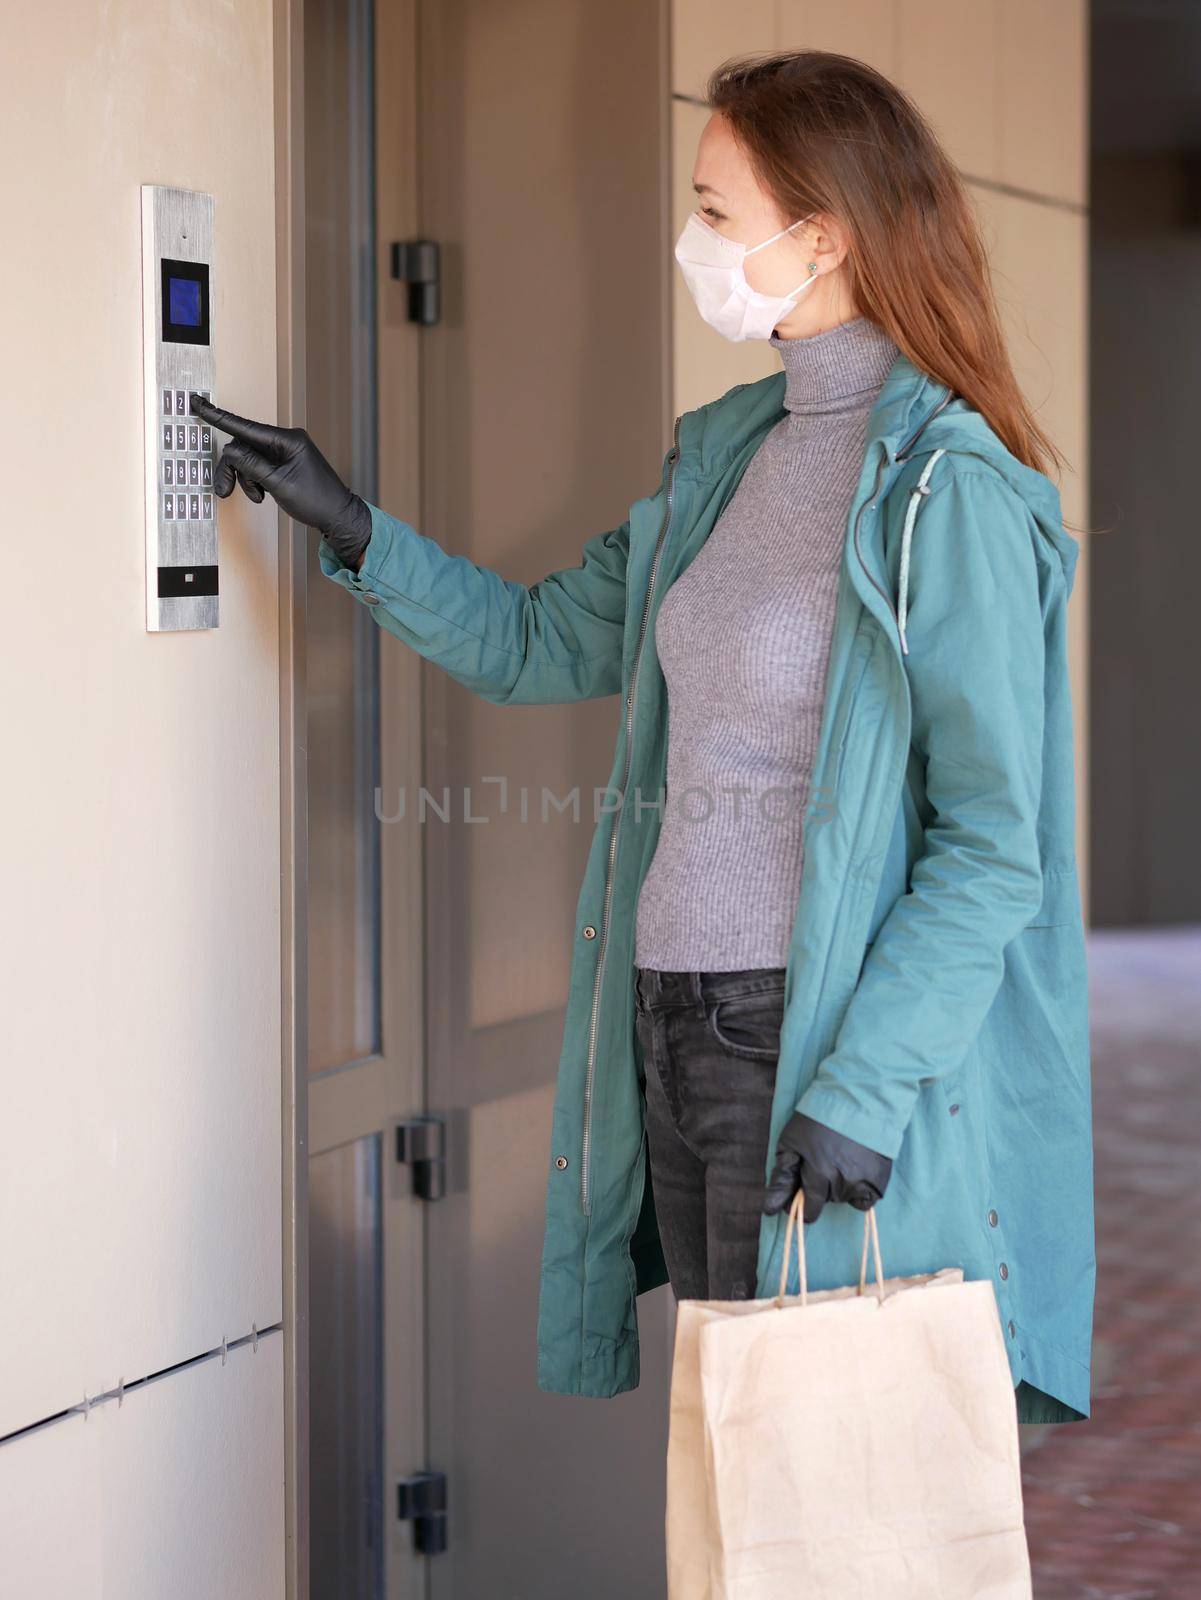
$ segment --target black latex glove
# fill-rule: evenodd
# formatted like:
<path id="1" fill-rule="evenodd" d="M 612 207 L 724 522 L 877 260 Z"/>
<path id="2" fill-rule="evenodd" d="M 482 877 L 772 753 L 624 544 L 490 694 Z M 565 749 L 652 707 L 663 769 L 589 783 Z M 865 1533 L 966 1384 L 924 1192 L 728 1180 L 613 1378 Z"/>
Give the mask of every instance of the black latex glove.
<path id="1" fill-rule="evenodd" d="M 883 1196 L 891 1172 L 892 1160 L 850 1139 L 797 1111 L 783 1128 L 777 1145 L 775 1166 L 768 1184 L 764 1213 L 773 1215 L 789 1207 L 799 1187 L 805 1194 L 803 1222 L 815 1222 L 827 1202 L 846 1202 L 866 1212 Z"/>
<path id="2" fill-rule="evenodd" d="M 236 479 L 252 502 L 260 503 L 267 491 L 291 517 L 325 534 L 342 561 L 355 566 L 372 535 L 371 518 L 367 504 L 346 486 L 303 428 L 282 428 L 236 416 L 191 393 L 190 412 L 233 438 L 223 449 L 214 474 L 213 491 L 223 499 L 232 493 Z"/>

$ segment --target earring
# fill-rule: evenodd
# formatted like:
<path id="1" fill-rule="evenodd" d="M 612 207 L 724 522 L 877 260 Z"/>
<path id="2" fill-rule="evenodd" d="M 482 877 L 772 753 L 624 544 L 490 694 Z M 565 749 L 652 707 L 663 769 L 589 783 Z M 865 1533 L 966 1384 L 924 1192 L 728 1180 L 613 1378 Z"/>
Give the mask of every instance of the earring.
<path id="1" fill-rule="evenodd" d="M 816 273 L 818 269 L 817 263 L 811 260 L 808 264 L 808 269 L 811 275 Z"/>

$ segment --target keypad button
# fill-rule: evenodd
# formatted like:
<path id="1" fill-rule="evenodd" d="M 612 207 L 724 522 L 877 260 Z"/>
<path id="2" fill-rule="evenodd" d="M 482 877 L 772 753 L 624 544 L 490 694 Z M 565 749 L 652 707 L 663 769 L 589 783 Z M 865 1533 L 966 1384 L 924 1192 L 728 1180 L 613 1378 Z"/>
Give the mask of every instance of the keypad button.
<path id="1" fill-rule="evenodd" d="M 163 479 L 164 485 L 172 486 L 174 482 L 174 460 L 169 457 L 164 459 L 163 466 Z M 168 495 L 168 499 L 173 498 Z"/>
<path id="2" fill-rule="evenodd" d="M 187 496 L 184 494 L 177 494 L 176 499 L 176 520 L 186 520 L 187 516 Z"/>
<path id="3" fill-rule="evenodd" d="M 203 427 L 201 430 L 201 439 L 200 448 L 203 452 L 208 453 L 212 451 L 212 433 L 210 427 Z"/>
<path id="4" fill-rule="evenodd" d="M 175 391 L 176 409 L 177 416 L 186 416 L 188 412 L 187 392 L 181 389 Z"/>
<path id="5" fill-rule="evenodd" d="M 175 497 L 173 493 L 165 493 L 163 503 L 163 515 L 165 520 L 175 520 Z"/>
<path id="6" fill-rule="evenodd" d="M 189 497 L 189 517 L 193 520 L 198 520 L 200 515 L 200 497 L 194 494 Z"/>
<path id="7" fill-rule="evenodd" d="M 213 479 L 213 462 L 209 459 L 204 459 L 201 463 L 201 482 L 204 487 L 211 487 Z"/>
<path id="8" fill-rule="evenodd" d="M 162 389 L 162 411 L 163 415 L 169 416 L 173 414 L 173 391 L 170 389 Z"/>
<path id="9" fill-rule="evenodd" d="M 188 482 L 192 485 L 199 485 L 199 462 L 197 458 L 190 458 L 188 464 Z"/>
<path id="10" fill-rule="evenodd" d="M 202 506 L 202 515 L 205 520 L 211 519 L 213 515 L 213 496 L 210 494 L 205 494 L 201 496 Z"/>
<path id="11" fill-rule="evenodd" d="M 187 464 L 185 459 L 181 457 L 176 460 L 176 481 L 177 485 L 182 486 L 186 484 L 187 480 Z"/>
<path id="12" fill-rule="evenodd" d="M 174 444 L 174 430 L 172 425 L 168 423 L 163 426 L 163 434 L 162 438 L 163 448 L 168 451 L 172 449 Z"/>
<path id="13" fill-rule="evenodd" d="M 211 401 L 211 391 L 205 389 L 195 391 L 206 401 Z"/>
<path id="14" fill-rule="evenodd" d="M 198 451 L 200 447 L 199 438 L 199 426 L 194 424 L 189 427 L 188 436 L 188 447 L 189 451 L 194 452 Z"/>
<path id="15" fill-rule="evenodd" d="M 179 452 L 184 452 L 187 448 L 187 430 L 186 425 L 177 423 L 175 433 L 175 449 Z"/>

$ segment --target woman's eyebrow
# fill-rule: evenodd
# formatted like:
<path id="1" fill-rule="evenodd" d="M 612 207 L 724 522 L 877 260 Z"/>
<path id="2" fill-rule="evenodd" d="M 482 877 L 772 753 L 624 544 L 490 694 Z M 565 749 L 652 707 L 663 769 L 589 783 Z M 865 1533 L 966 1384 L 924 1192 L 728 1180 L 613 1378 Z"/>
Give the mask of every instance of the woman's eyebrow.
<path id="1" fill-rule="evenodd" d="M 726 198 L 722 194 L 711 186 L 706 184 L 694 182 L 692 186 L 696 192 L 701 193 L 707 192 L 719 198 Z"/>

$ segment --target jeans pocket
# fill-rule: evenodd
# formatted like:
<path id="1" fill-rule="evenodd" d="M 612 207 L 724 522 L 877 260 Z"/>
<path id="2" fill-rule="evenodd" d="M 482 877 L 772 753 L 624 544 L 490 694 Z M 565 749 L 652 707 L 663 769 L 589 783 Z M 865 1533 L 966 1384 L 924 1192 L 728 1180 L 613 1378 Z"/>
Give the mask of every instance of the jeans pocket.
<path id="1" fill-rule="evenodd" d="M 745 1059 L 764 1061 L 778 1060 L 783 1012 L 784 988 L 782 983 L 780 988 L 721 998 L 707 1007 L 707 1019 L 710 1032 L 724 1050 Z"/>

